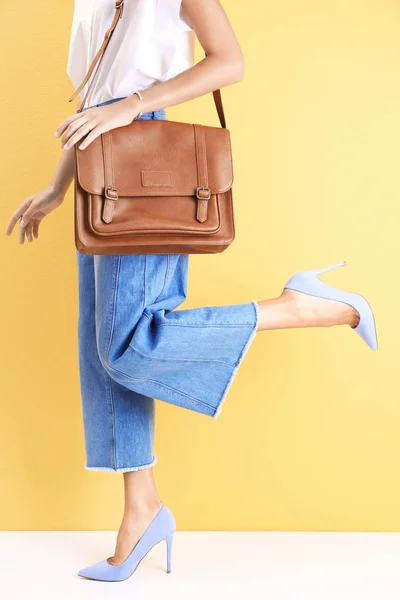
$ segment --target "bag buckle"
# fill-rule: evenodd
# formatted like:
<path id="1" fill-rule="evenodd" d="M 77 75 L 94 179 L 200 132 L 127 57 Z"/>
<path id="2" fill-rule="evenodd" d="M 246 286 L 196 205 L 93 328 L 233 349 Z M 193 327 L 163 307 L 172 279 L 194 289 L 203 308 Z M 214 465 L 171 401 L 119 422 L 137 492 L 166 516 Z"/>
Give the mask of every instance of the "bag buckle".
<path id="1" fill-rule="evenodd" d="M 110 200 L 114 200 L 114 201 L 118 200 L 118 193 L 117 188 L 110 186 L 106 186 L 105 189 L 105 197 Z"/>
<path id="2" fill-rule="evenodd" d="M 211 197 L 211 192 L 210 188 L 202 186 L 200 186 L 196 188 L 196 195 L 197 199 L 202 200 L 209 200 Z"/>

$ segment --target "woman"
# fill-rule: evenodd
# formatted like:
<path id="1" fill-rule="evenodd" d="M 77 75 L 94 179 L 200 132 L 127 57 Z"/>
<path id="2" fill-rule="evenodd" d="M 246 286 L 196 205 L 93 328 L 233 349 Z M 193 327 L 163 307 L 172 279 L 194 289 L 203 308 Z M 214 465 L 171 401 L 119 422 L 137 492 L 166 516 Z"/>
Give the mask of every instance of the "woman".
<path id="1" fill-rule="evenodd" d="M 154 397 L 216 418 L 236 373 L 256 332 L 275 329 L 341 325 L 348 324 L 376 351 L 377 343 L 373 314 L 364 297 L 333 288 L 320 281 L 318 274 L 346 263 L 317 271 L 301 271 L 288 281 L 279 297 L 235 305 L 203 307 L 187 310 L 175 310 L 186 298 L 188 254 L 110 256 L 86 255 L 76 251 L 79 281 L 79 359 L 87 470 L 123 472 L 125 495 L 125 508 L 113 556 L 79 571 L 79 575 L 92 579 L 118 581 L 131 575 L 142 558 L 153 545 L 163 540 L 167 541 L 169 571 L 175 519 L 159 497 L 153 476 Z M 244 60 L 234 33 L 219 0 L 125 0 L 121 19 L 110 42 L 86 108 L 64 119 L 56 131 L 64 152 L 50 184 L 42 191 L 24 201 L 10 219 L 6 233 L 10 236 L 19 218 L 19 243 L 37 238 L 42 219 L 62 203 L 74 176 L 74 144 L 83 149 L 102 133 L 131 123 L 133 119 L 166 119 L 164 108 L 186 101 L 241 80 L 244 73 Z M 114 15 L 114 0 L 75 0 L 75 4 L 67 71 L 77 88 L 99 47 Z M 206 58 L 193 65 L 194 34 L 206 53 Z"/>

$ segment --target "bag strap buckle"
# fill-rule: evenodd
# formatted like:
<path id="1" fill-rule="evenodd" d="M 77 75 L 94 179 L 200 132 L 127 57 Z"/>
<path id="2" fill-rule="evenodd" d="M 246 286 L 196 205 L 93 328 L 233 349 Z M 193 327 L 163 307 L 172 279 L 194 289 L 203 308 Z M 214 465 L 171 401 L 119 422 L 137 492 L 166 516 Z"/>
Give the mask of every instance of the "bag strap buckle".
<path id="1" fill-rule="evenodd" d="M 211 192 L 210 188 L 204 186 L 200 186 L 196 188 L 196 195 L 197 199 L 202 200 L 209 200 L 211 197 Z"/>
<path id="2" fill-rule="evenodd" d="M 106 186 L 105 189 L 105 197 L 110 200 L 114 200 L 114 201 L 118 200 L 118 193 L 117 188 L 110 186 Z"/>

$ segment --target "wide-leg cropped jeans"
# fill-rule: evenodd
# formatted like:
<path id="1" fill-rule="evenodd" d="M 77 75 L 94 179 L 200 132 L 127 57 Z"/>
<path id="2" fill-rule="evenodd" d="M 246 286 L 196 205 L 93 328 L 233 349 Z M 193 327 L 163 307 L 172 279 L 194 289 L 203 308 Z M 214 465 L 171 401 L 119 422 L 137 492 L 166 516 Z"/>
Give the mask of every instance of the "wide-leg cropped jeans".
<path id="1" fill-rule="evenodd" d="M 216 418 L 233 380 L 258 327 L 259 309 L 256 300 L 237 305 L 210 306 L 181 310 L 175 310 L 186 298 L 189 254 L 87 255 L 76 250 L 79 289 L 78 336 L 79 370 L 86 458 L 85 468 L 89 470 L 123 472 L 151 467 L 157 461 L 153 451 L 154 436 L 155 399 L 163 401 Z M 142 119 L 166 119 L 165 110 L 142 114 Z M 116 98 L 100 104 L 107 104 L 123 98 Z"/>

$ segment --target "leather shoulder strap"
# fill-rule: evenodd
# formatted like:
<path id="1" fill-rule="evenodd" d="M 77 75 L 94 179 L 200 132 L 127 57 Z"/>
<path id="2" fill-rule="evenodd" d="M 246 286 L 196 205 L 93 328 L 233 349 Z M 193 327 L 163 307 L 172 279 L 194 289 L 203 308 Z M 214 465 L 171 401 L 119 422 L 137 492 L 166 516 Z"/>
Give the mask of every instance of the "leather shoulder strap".
<path id="1" fill-rule="evenodd" d="M 116 9 L 112 23 L 109 29 L 107 30 L 102 44 L 95 56 L 84 79 L 69 99 L 69 103 L 75 98 L 89 80 L 97 63 L 97 68 L 93 76 L 90 84 L 84 98 L 76 112 L 82 112 L 85 103 L 94 83 L 94 80 L 100 65 L 106 49 L 118 22 L 123 13 L 123 6 L 124 0 L 116 0 L 115 5 Z"/>
<path id="2" fill-rule="evenodd" d="M 89 80 L 93 72 L 94 72 L 93 76 L 86 93 L 81 103 L 76 112 L 82 112 L 84 105 L 93 86 L 94 81 L 103 57 L 106 49 L 114 31 L 123 13 L 124 0 L 115 0 L 115 14 L 110 28 L 107 30 L 102 44 L 95 56 L 89 68 L 87 73 L 81 83 L 69 99 L 69 103 L 75 98 Z M 220 122 L 222 128 L 226 128 L 226 123 L 222 99 L 221 92 L 219 89 L 212 92 L 214 101 Z"/>

